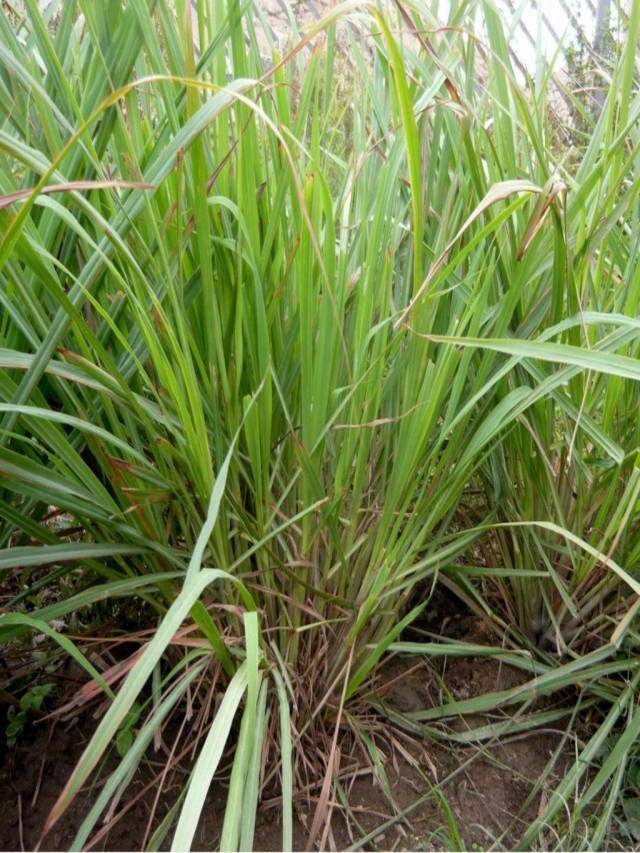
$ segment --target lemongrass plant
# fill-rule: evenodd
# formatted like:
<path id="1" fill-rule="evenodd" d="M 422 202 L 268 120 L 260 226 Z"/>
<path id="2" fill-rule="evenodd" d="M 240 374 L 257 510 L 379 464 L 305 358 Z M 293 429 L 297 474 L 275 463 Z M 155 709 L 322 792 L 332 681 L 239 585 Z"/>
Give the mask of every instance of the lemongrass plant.
<path id="1" fill-rule="evenodd" d="M 208 788 L 227 747 L 235 746 L 221 849 L 251 849 L 254 815 L 262 790 L 281 792 L 284 849 L 291 849 L 293 798 L 306 789 L 318 793 L 310 840 L 324 844 L 339 767 L 338 732 L 361 723 L 348 710 L 357 701 L 371 704 L 369 676 L 424 607 L 440 577 L 504 630 L 506 613 L 494 613 L 460 560 L 489 529 L 501 544 L 564 554 L 579 583 L 596 570 L 638 594 L 632 577 L 603 563 L 618 523 L 628 525 L 637 500 L 631 461 L 637 388 L 635 287 L 623 298 L 612 285 L 632 263 L 626 216 L 637 206 L 633 193 L 637 104 L 628 50 L 619 88 L 576 177 L 555 172 L 542 107 L 533 110 L 510 70 L 508 49 L 494 8 L 483 3 L 488 44 L 472 34 L 468 4 L 451 5 L 450 29 L 424 36 L 437 23 L 420 1 L 386 9 L 349 0 L 301 35 L 284 56 L 274 44 L 267 67 L 249 4 L 148 0 L 102 3 L 25 1 L 25 17 L 0 19 L 1 168 L 0 325 L 0 515 L 2 520 L 0 567 L 70 591 L 60 601 L 24 616 L 19 594 L 0 621 L 0 638 L 41 627 L 71 652 L 113 701 L 51 814 L 51 827 L 95 768 L 137 701 L 143 706 L 135 740 L 78 831 L 73 849 L 86 845 L 103 809 L 118 799 L 157 732 L 186 696 L 200 708 L 201 750 L 187 789 L 149 843 L 153 847 L 171 830 L 175 849 L 190 848 Z M 142 598 L 156 612 L 158 628 L 115 692 L 75 645 L 48 624 L 105 600 Z M 609 497 L 598 505 L 608 531 L 590 541 L 584 520 L 573 525 L 559 496 L 551 509 L 536 493 L 530 513 L 514 519 L 533 444 L 548 456 L 569 431 L 576 468 L 601 459 Z M 528 626 L 527 595 L 543 595 L 560 574 L 551 559 L 533 566 L 505 561 L 516 621 Z M 347 42 L 353 98 L 342 136 L 325 118 L 340 111 L 333 79 L 338 21 Z M 613 655 L 632 624 L 626 621 L 614 640 L 560 673 L 543 661 L 549 691 Z M 484 484 L 483 516 L 466 526 L 461 508 L 478 484 Z M 486 90 L 475 93 L 476 53 L 488 56 Z M 59 510 L 70 516 L 70 531 L 53 531 L 49 517 Z M 626 438 L 617 432 L 619 396 L 625 400 Z"/>
<path id="2" fill-rule="evenodd" d="M 635 50 L 627 48 L 616 63 L 608 100 L 592 130 L 592 138 L 576 170 L 558 165 L 565 185 L 555 229 L 542 229 L 519 253 L 513 272 L 514 286 L 522 288 L 522 315 L 516 335 L 526 338 L 539 321 L 540 312 L 546 313 L 545 341 L 592 351 L 592 365 L 564 362 L 561 350 L 546 365 L 521 359 L 518 369 L 504 383 L 505 392 L 522 383 L 538 385 L 564 372 L 562 387 L 521 415 L 508 440 L 497 447 L 485 469 L 485 494 L 500 505 L 499 518 L 510 523 L 554 522 L 562 531 L 534 527 L 495 529 L 499 563 L 519 569 L 539 569 L 544 579 L 538 584 L 515 572 L 501 590 L 510 611 L 510 621 L 547 649 L 563 655 L 571 644 L 599 642 L 608 631 L 607 615 L 618 619 L 634 596 L 632 589 L 620 590 L 617 576 L 609 571 L 601 555 L 613 556 L 629 569 L 637 564 L 639 526 L 636 519 L 638 430 L 636 385 L 598 368 L 601 352 L 637 358 L 638 275 L 635 262 L 639 180 L 637 171 L 638 119 L 637 83 L 634 79 Z M 534 113 L 544 128 L 546 79 L 535 90 Z M 587 553 L 561 533 L 567 531 L 595 548 L 599 556 Z M 488 27 L 489 42 L 497 54 L 500 43 L 500 30 Z M 492 68 L 493 76 L 504 74 L 500 67 Z M 510 110 L 509 101 L 502 101 L 503 110 Z M 637 13 L 629 25 L 637 28 Z"/>

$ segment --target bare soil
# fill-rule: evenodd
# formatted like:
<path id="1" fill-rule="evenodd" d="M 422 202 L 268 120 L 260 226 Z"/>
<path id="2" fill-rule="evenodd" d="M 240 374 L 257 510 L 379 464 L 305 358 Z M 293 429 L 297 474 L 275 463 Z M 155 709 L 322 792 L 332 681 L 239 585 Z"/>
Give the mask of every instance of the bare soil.
<path id="1" fill-rule="evenodd" d="M 512 849 L 537 813 L 543 792 L 526 801 L 560 740 L 562 732 L 542 730 L 485 746 L 455 746 L 436 739 L 419 742 L 398 732 L 381 749 L 394 805 L 383 792 L 383 784 L 367 768 L 344 784 L 350 807 L 349 815 L 336 803 L 326 842 L 328 849 L 411 850 L 453 850 L 460 846 L 441 802 L 448 802 L 454 822 L 467 849 Z M 19 743 L 0 756 L 0 850 L 7 850 L 68 849 L 97 792 L 85 789 L 59 823 L 43 838 L 43 827 L 51 809 L 97 724 L 90 716 L 75 724 L 43 722 L 27 731 Z M 522 673 L 487 658 L 450 660 L 436 669 L 426 661 L 416 666 L 416 658 L 395 657 L 383 668 L 384 700 L 401 710 L 412 711 L 436 705 L 443 688 L 459 699 L 513 686 L 524 680 Z M 158 774 L 163 766 L 163 757 L 150 749 L 147 761 L 89 848 L 95 850 L 126 850 L 142 848 L 156 796 Z M 213 788 L 194 842 L 194 849 L 215 850 L 221 829 L 226 790 L 222 782 Z M 254 838 L 256 850 L 281 850 L 281 822 L 277 802 L 262 805 Z M 294 839 L 295 849 L 306 850 L 314 803 L 298 802 Z M 178 772 L 159 802 L 151 821 L 154 830 L 174 800 L 182 778 Z M 459 726 L 489 722 L 490 715 L 460 722 Z"/>

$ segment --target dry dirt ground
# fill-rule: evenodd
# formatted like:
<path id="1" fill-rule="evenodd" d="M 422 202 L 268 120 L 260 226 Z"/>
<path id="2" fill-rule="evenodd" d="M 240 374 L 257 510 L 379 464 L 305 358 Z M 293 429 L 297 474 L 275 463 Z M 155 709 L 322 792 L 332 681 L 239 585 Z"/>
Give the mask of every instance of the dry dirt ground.
<path id="1" fill-rule="evenodd" d="M 383 748 L 385 771 L 393 793 L 393 807 L 370 770 L 345 781 L 351 812 L 350 818 L 336 803 L 327 844 L 328 849 L 343 850 L 357 843 L 356 849 L 389 850 L 445 850 L 460 847 L 450 829 L 442 804 L 445 799 L 467 849 L 512 849 L 538 811 L 543 790 L 526 802 L 562 737 L 561 731 L 544 730 L 479 747 L 455 746 L 434 740 L 415 741 L 397 736 L 388 749 Z M 44 839 L 41 830 L 53 805 L 97 723 L 89 716 L 73 725 L 45 722 L 34 728 L 12 749 L 6 750 L 0 761 L 0 850 L 33 850 L 39 842 L 44 850 L 67 850 L 96 792 L 85 789 L 69 811 Z M 455 697 L 464 698 L 517 685 L 524 679 L 520 672 L 487 659 L 457 659 L 439 663 L 437 671 L 426 661 L 397 657 L 386 665 L 383 676 L 385 699 L 406 712 L 435 705 L 443 687 Z M 98 830 L 89 850 L 141 850 L 156 798 L 157 776 L 163 766 L 163 756 L 150 749 L 140 772 L 116 808 Z M 227 787 L 222 781 L 212 791 L 194 842 L 194 849 L 215 850 L 218 842 Z M 256 850 L 280 850 L 282 836 L 278 809 L 267 803 L 261 808 L 254 841 Z M 156 806 L 153 829 L 165 814 L 190 766 L 187 756 Z M 295 849 L 305 850 L 314 804 L 299 800 L 294 837 Z M 460 723 L 460 727 L 489 721 L 490 716 Z M 356 842 L 368 833 L 370 839 L 363 845 Z M 562 761 L 557 762 L 557 772 L 562 773 Z"/>

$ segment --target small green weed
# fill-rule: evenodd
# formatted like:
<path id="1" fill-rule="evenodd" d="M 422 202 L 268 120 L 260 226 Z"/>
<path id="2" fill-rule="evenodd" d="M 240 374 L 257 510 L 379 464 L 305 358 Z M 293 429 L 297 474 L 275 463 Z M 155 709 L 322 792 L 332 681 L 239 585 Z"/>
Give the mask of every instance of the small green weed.
<path id="1" fill-rule="evenodd" d="M 24 732 L 34 712 L 41 712 L 45 698 L 54 690 L 55 685 L 51 683 L 46 683 L 41 685 L 36 685 L 25 692 L 19 701 L 19 706 L 9 706 L 7 710 L 7 724 L 5 730 L 6 743 L 8 747 L 14 747 Z"/>

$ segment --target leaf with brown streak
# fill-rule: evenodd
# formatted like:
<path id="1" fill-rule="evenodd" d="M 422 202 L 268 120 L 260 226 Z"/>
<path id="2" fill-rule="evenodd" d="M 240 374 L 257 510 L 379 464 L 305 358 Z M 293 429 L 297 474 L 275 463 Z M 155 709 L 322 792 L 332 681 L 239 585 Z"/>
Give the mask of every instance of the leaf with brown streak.
<path id="1" fill-rule="evenodd" d="M 152 184 L 139 182 L 117 181 L 97 181 L 84 180 L 80 181 L 75 181 L 64 184 L 58 184 L 48 185 L 40 189 L 38 194 L 51 194 L 59 192 L 70 192 L 100 189 L 137 189 L 152 190 L 156 187 Z M 4 196 L 0 196 L 0 210 L 12 204 L 30 197 L 34 191 L 33 187 L 28 189 L 20 190 Z"/>

